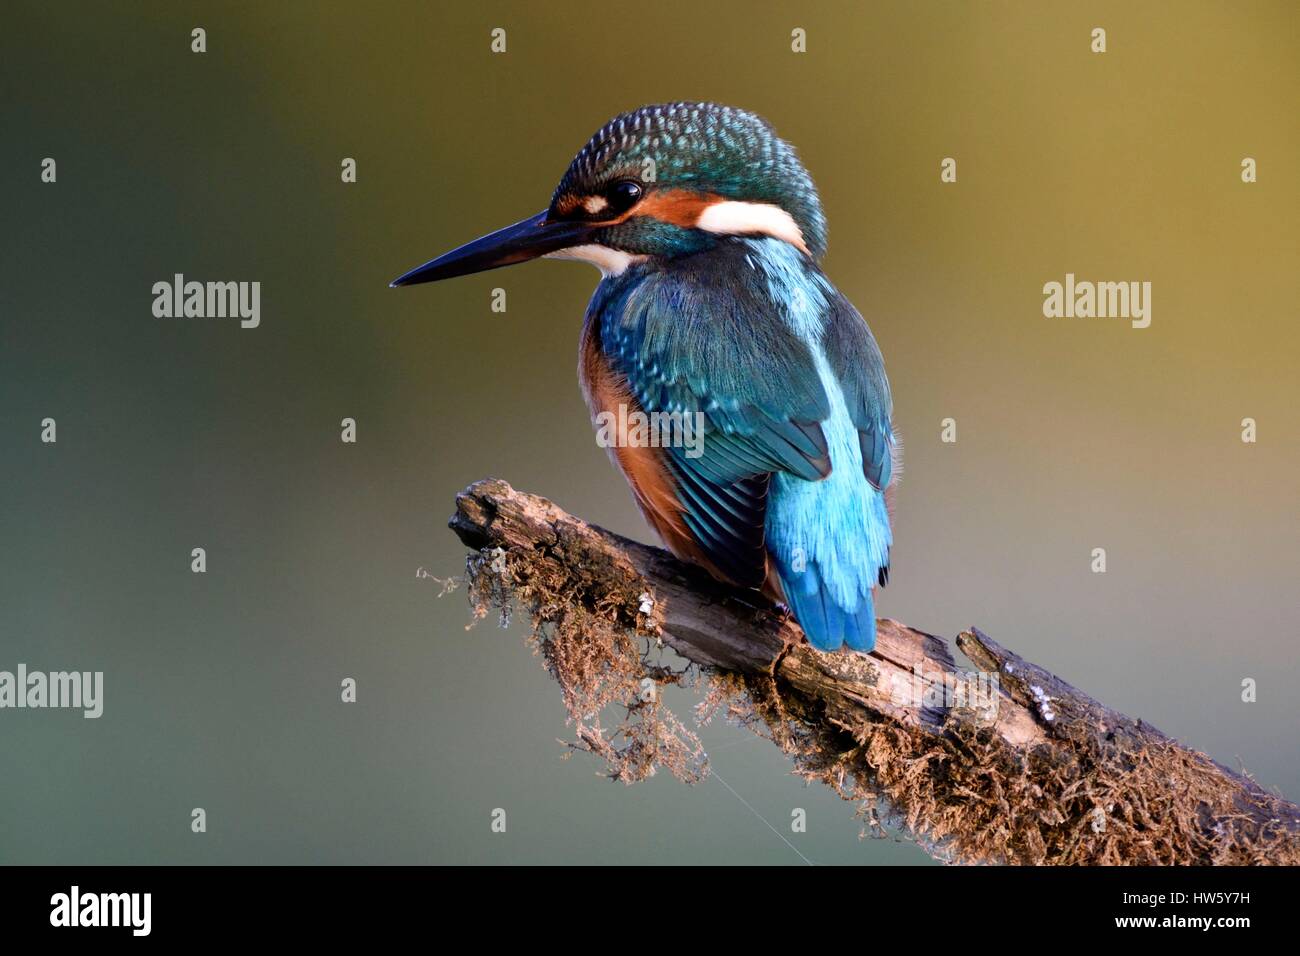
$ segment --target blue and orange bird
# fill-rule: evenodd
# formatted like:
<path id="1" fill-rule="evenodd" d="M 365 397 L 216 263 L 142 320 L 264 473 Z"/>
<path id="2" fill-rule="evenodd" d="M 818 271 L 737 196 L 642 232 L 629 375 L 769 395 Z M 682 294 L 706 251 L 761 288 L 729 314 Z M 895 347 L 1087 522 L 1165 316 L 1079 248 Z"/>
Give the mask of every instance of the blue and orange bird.
<path id="1" fill-rule="evenodd" d="M 694 450 L 617 441 L 611 451 L 645 517 L 674 554 L 737 586 L 756 589 L 786 603 L 816 649 L 872 651 L 877 635 L 872 591 L 887 582 L 892 536 L 885 492 L 897 470 L 891 394 L 879 348 L 864 319 L 818 267 L 826 248 L 826 222 L 814 184 L 792 147 L 755 113 L 713 104 L 680 102 L 646 107 L 617 116 L 596 132 L 571 162 L 545 211 L 467 244 L 405 274 L 391 284 L 405 286 L 469 274 L 546 256 L 589 261 L 603 274 L 587 310 L 580 344 L 579 377 L 594 419 L 618 420 L 618 411 L 702 414 L 703 436 Z"/>

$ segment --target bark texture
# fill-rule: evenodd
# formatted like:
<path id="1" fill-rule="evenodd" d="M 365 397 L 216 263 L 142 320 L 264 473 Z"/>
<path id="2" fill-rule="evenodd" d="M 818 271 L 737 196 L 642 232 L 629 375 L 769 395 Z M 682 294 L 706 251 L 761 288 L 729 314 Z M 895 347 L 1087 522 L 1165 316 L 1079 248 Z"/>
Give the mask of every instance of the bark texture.
<path id="1" fill-rule="evenodd" d="M 878 827 L 879 813 L 903 825 L 932 855 L 957 862 L 1060 864 L 1295 864 L 1300 862 L 1300 809 L 1141 721 L 1117 712 L 972 628 L 956 636 L 956 645 L 975 667 L 960 669 L 946 640 L 889 619 L 880 620 L 873 654 L 818 652 L 805 642 L 796 623 L 755 592 L 732 590 L 667 553 L 590 525 L 540 497 L 516 491 L 501 480 L 485 479 L 459 494 L 450 527 L 471 550 L 472 592 L 480 604 L 520 600 L 535 622 L 535 639 L 579 726 L 579 746 L 620 764 L 616 775 L 628 780 L 692 756 L 689 731 L 645 700 L 646 680 L 665 684 L 678 678 L 635 650 L 640 638 L 662 643 L 706 672 L 712 698 L 791 755 L 797 771 L 858 802 L 870 826 Z M 583 713 L 619 702 L 641 724 L 627 732 L 621 748 Z"/>

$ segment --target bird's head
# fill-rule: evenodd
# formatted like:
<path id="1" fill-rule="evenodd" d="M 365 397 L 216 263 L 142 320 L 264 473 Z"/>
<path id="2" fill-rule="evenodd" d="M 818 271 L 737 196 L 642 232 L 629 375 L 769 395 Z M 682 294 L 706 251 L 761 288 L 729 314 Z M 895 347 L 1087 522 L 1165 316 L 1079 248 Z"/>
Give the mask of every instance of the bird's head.
<path id="1" fill-rule="evenodd" d="M 571 162 L 545 211 L 453 250 L 397 278 L 393 286 L 410 285 L 474 273 L 546 256 L 591 261 L 607 275 L 621 273 L 630 263 L 648 257 L 670 258 L 699 252 L 730 236 L 773 235 L 817 259 L 825 251 L 826 225 L 814 184 L 793 150 L 762 118 L 748 111 L 706 103 L 677 103 L 645 107 L 617 116 L 596 132 Z"/>

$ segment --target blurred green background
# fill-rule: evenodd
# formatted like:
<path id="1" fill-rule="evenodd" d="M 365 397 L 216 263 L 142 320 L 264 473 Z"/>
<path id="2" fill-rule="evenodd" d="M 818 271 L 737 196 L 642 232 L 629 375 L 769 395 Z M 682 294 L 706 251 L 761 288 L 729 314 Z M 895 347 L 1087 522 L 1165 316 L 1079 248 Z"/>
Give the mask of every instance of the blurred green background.
<path id="1" fill-rule="evenodd" d="M 928 858 L 909 842 L 860 840 L 851 807 L 822 788 L 805 788 L 774 747 L 724 724 L 702 731 L 719 777 L 691 789 L 663 776 L 631 788 L 598 779 L 591 759 L 562 760 L 563 705 L 515 626 L 470 629 L 463 592 L 443 599 L 415 570 L 457 574 L 464 551 L 444 526 L 457 491 L 476 478 L 497 475 L 627 535 L 650 536 L 593 435 L 575 379 L 577 333 L 597 273 L 582 264 L 546 262 L 406 291 L 386 288 L 393 276 L 461 242 L 543 208 L 573 153 L 611 114 L 649 102 L 706 98 L 758 110 L 797 146 L 820 187 L 832 230 L 827 272 L 868 318 L 886 356 L 905 453 L 891 585 L 877 600 L 881 613 L 948 637 L 970 624 L 1115 706 L 1298 798 L 1298 420 L 1300 7 L 1291 2 L 1098 4 L 704 3 L 76 3 L 9 3 L 3 16 L 4 108 L 0 177 L 5 242 L 0 271 L 0 668 L 104 670 L 106 713 L 0 711 L 0 862 L 323 862 L 920 863 Z M 1152 281 L 1153 324 L 1043 318 L 1041 287 L 1070 271 L 1081 279 Z M 262 282 L 262 325 L 151 316 L 153 282 L 186 278 Z M 208 574 L 190 573 L 190 548 L 207 548 Z M 939 161 L 958 159 L 958 183 L 940 184 Z M 792 808 L 808 810 L 808 833 L 788 833 Z M 1108 53 L 1089 52 L 1092 27 L 1108 29 Z M 190 808 L 206 808 L 208 833 L 190 833 Z M 339 442 L 341 418 L 358 420 L 357 444 Z M 508 53 L 489 52 L 491 28 L 507 29 Z M 1259 183 L 1239 181 L 1244 156 L 1259 161 Z M 38 440 L 43 417 L 58 420 L 58 444 Z M 39 182 L 42 158 L 57 159 L 58 184 Z M 342 157 L 358 160 L 358 183 L 340 183 Z M 342 678 L 358 680 L 358 703 L 339 702 Z M 1092 548 L 1107 548 L 1108 573 L 1090 572 Z M 1240 442 L 1245 416 L 1258 419 L 1258 444 Z M 207 54 L 189 51 L 193 27 L 207 29 Z M 958 421 L 957 444 L 938 441 L 945 417 Z M 807 30 L 807 54 L 790 52 L 792 28 Z M 1258 703 L 1240 701 L 1245 677 L 1259 680 Z M 495 286 L 508 290 L 507 313 L 489 311 Z M 489 831 L 495 807 L 507 809 L 507 834 Z"/>

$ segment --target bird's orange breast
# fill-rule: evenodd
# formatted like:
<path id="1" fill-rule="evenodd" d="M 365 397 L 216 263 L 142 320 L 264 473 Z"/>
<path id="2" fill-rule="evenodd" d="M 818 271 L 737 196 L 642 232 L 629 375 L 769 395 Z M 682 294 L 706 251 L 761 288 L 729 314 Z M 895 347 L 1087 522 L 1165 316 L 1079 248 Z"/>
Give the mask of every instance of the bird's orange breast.
<path id="1" fill-rule="evenodd" d="M 679 558 L 700 565 L 717 577 L 722 577 L 694 541 L 684 520 L 684 508 L 679 499 L 676 484 L 668 468 L 663 448 L 629 443 L 626 431 L 616 431 L 614 443 L 607 450 L 628 483 L 643 514 L 671 552 Z M 626 422 L 634 413 L 643 411 L 628 385 L 627 378 L 612 367 L 600 348 L 598 332 L 591 322 L 584 330 L 580 351 L 579 378 L 594 422 L 604 412 L 613 422 Z"/>

